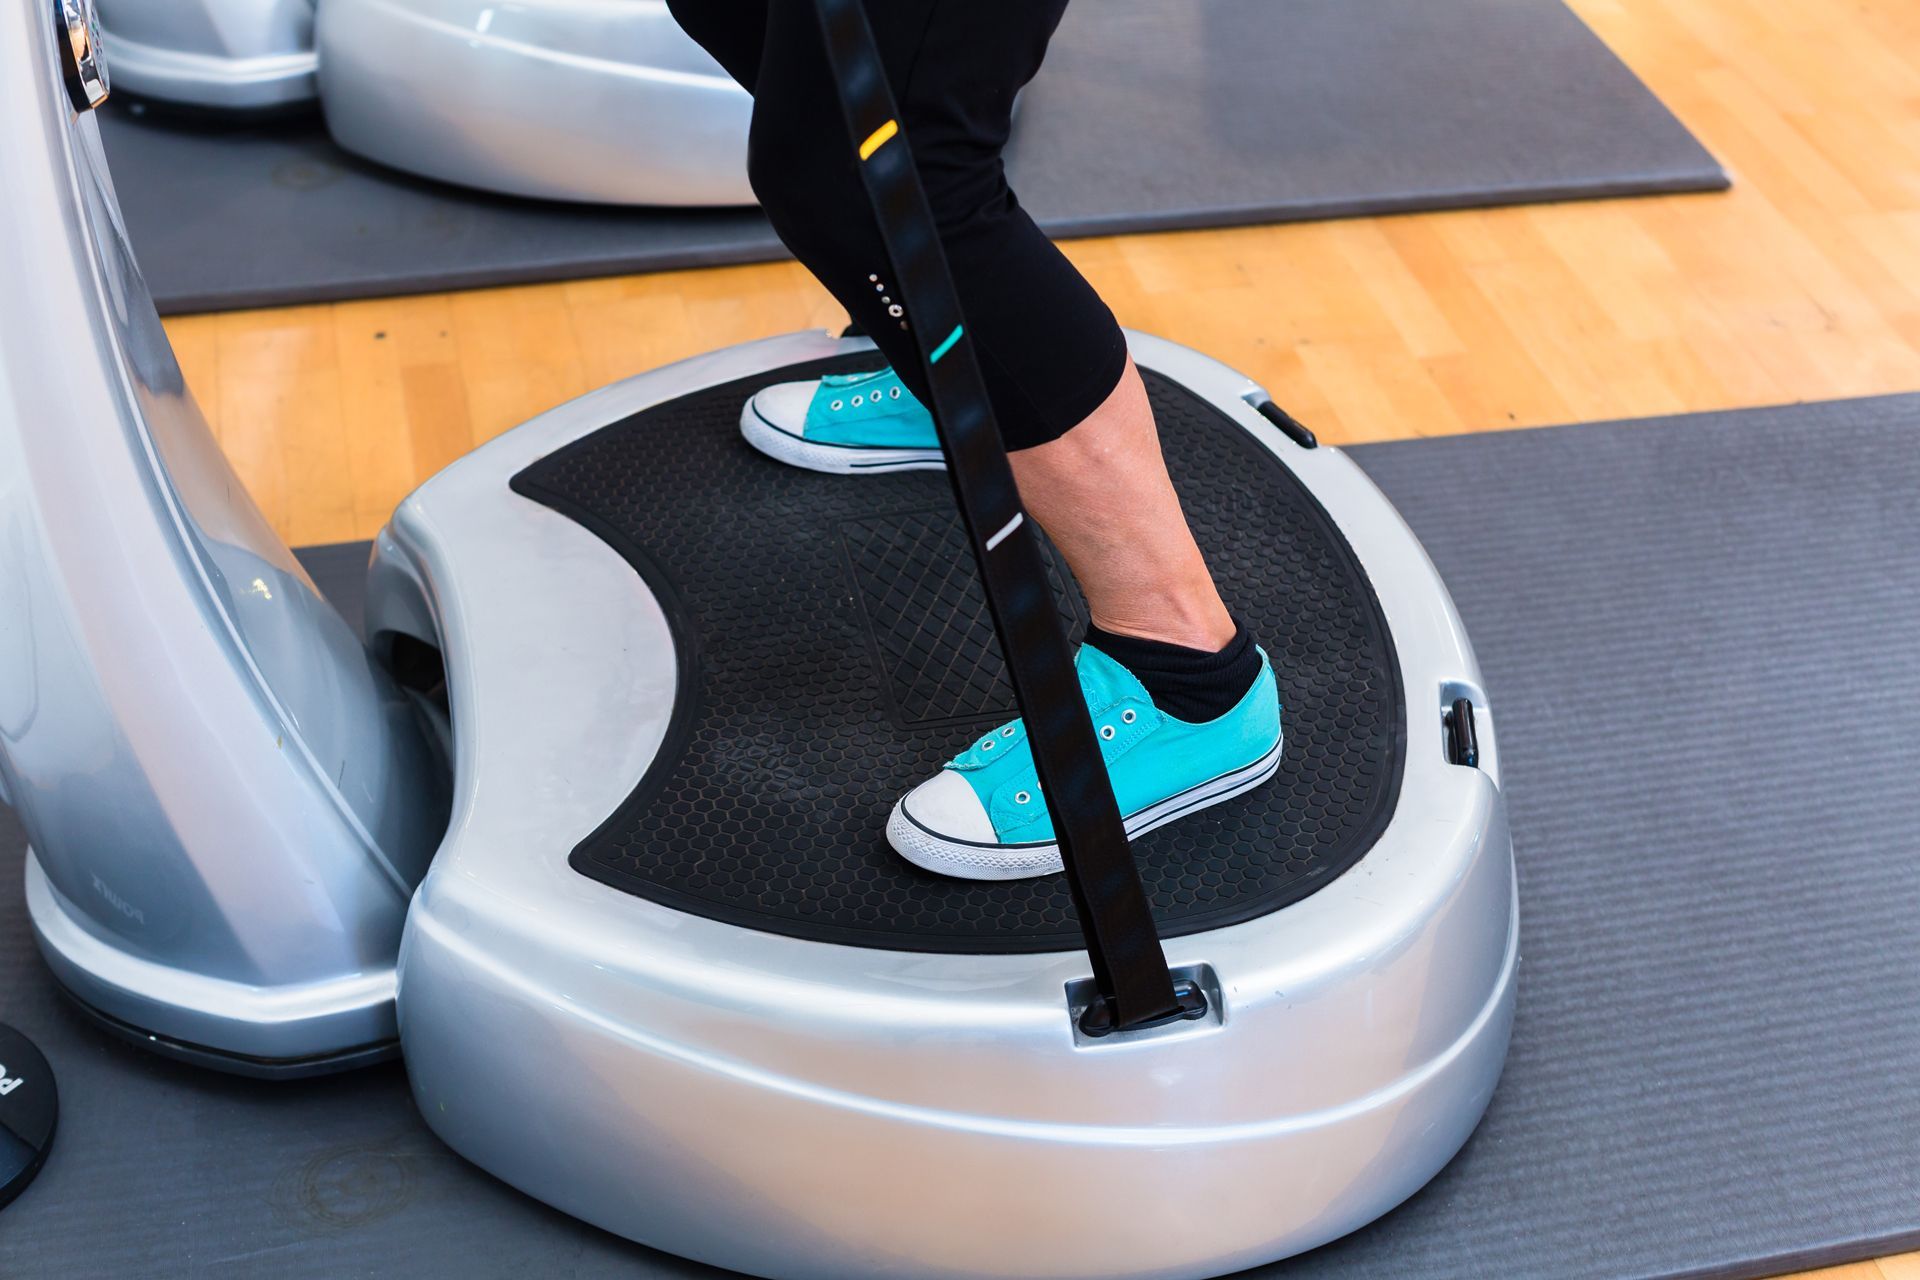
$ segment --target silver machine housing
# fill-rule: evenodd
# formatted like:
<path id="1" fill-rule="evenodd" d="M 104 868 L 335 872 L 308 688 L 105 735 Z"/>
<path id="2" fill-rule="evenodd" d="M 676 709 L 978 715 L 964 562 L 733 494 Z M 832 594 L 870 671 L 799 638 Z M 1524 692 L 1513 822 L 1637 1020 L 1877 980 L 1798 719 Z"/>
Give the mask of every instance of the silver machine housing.
<path id="1" fill-rule="evenodd" d="M 324 0 L 316 30 L 321 94 L 329 130 L 341 147 L 387 165 L 441 180 L 513 195 L 582 202 L 671 206 L 751 205 L 746 158 L 751 98 L 675 21 L 662 0 L 354 0 Z"/>
<path id="2" fill-rule="evenodd" d="M 755 203 L 745 169 L 751 98 L 676 23 L 661 0 L 330 0 L 316 7 L 315 0 L 99 0 L 106 47 L 122 88 L 146 99 L 213 111 L 251 112 L 321 101 L 330 131 L 342 148 L 394 168 L 485 191 L 562 201 L 668 206 L 743 206 Z"/>
<path id="3" fill-rule="evenodd" d="M 371 658 L 247 499 L 191 398 L 128 249 L 95 126 L 63 85 L 52 2 L 0 8 L 0 132 L 14 188 L 0 219 L 0 790 L 32 840 L 24 884 L 37 940 L 55 979 L 107 1025 L 156 1049 L 227 1070 L 289 1076 L 389 1055 L 396 1030 L 422 1117 L 454 1150 L 530 1195 L 613 1232 L 689 1257 L 768 1277 L 1195 1277 L 1221 1274 L 1301 1251 L 1360 1227 L 1416 1191 L 1460 1149 L 1490 1101 L 1511 1032 L 1518 951 L 1517 901 L 1493 706 L 1446 588 L 1408 527 L 1357 466 L 1335 448 L 1301 449 L 1254 409 L 1265 393 L 1221 364 L 1164 340 L 1131 334 L 1135 359 L 1209 400 L 1291 470 L 1339 525 L 1376 591 L 1400 665 L 1408 743 L 1397 809 L 1369 853 L 1311 896 L 1253 921 L 1167 940 L 1168 960 L 1208 988 L 1209 1018 L 1089 1041 L 1071 1014 L 1091 975 L 1082 951 L 984 955 L 897 952 L 801 940 L 682 913 L 590 880 L 567 865 L 570 846 L 620 804 L 658 752 L 676 695 L 673 639 L 660 604 L 620 555 L 578 524 L 508 490 L 509 478 L 560 447 L 650 406 L 745 376 L 865 348 L 859 341 L 802 333 L 725 350 L 626 380 L 553 410 L 461 459 L 405 501 L 375 543 L 366 630 L 376 652 L 406 634 L 443 654 L 452 732 Z M 1441 710 L 1463 696 L 1478 707 L 1479 768 L 1449 762 Z"/>
<path id="4" fill-rule="evenodd" d="M 170 103 L 217 110 L 250 111 L 289 106 L 313 100 L 317 92 L 317 58 L 313 42 L 314 0 L 98 0 L 105 45 L 118 83 L 129 92 Z"/>
<path id="5" fill-rule="evenodd" d="M 1518 943 L 1515 883 L 1492 715 L 1469 642 L 1432 564 L 1386 499 L 1342 452 L 1297 446 L 1252 408 L 1265 393 L 1228 368 L 1171 342 L 1130 334 L 1135 360 L 1202 395 L 1283 460 L 1341 527 L 1371 579 L 1391 627 L 1407 694 L 1408 756 L 1394 818 L 1360 864 L 1301 902 L 1245 924 L 1166 940 L 1171 965 L 1203 975 L 1217 997 L 1210 1019 L 1092 1042 L 1077 1034 L 1069 1006 L 1091 975 L 1084 952 L 972 955 L 903 953 L 806 941 L 692 916 L 606 887 L 568 866 L 570 846 L 618 807 L 660 749 L 676 694 L 674 641 L 661 606 L 620 555 L 578 524 L 507 490 L 512 475 L 576 439 L 666 400 L 784 366 L 864 349 L 864 342 L 802 333 L 722 351 L 624 381 L 545 414 L 457 462 L 406 500 L 375 546 L 367 626 L 414 635 L 445 653 L 455 741 L 454 820 L 410 912 L 399 968 L 401 1041 L 420 1112 L 447 1143 L 500 1178 L 578 1217 L 659 1248 L 751 1274 L 784 1277 L 1182 1277 L 1220 1274 L 1310 1248 L 1371 1220 L 1423 1185 L 1461 1146 L 1489 1102 L 1510 1034 Z M 1480 769 L 1448 763 L 1442 708 L 1463 696 L 1479 708 Z"/>
<path id="6" fill-rule="evenodd" d="M 445 767 L 413 706 L 314 587 L 236 478 L 187 388 L 129 247 L 96 126 L 63 85 L 54 4 L 37 1 L 0 10 L 0 129 L 11 194 L 0 215 L 0 798 L 12 803 L 32 841 L 24 887 L 39 947 L 63 987 L 106 1024 L 170 1053 L 260 1075 L 300 1074 L 392 1055 L 394 959 L 407 905 L 445 826 Z"/>

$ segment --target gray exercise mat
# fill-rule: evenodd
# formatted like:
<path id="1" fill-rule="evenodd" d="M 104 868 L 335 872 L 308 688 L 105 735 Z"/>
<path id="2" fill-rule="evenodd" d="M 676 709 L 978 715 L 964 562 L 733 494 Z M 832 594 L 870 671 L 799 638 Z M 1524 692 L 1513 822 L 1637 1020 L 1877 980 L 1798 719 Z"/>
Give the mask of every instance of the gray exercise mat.
<path id="1" fill-rule="evenodd" d="M 1492 694 L 1522 882 L 1523 961 L 1511 1061 L 1486 1121 L 1460 1157 L 1410 1203 L 1353 1237 L 1254 1275 L 1298 1278 L 1747 1277 L 1920 1246 L 1920 783 L 1920 395 L 1630 424 L 1598 425 L 1372 446 L 1355 451 L 1423 537 L 1469 622 Z M 96 1033 L 55 997 L 21 918 L 18 832 L 6 827 L 0 848 L 0 1019 L 36 1038 L 60 1074 L 63 1131 L 40 1181 L 0 1218 L 0 1272 L 12 1280 L 89 1276 L 194 1277 L 682 1277 L 719 1275 L 574 1223 L 479 1173 L 437 1143 L 414 1113 L 398 1068 L 279 1086 L 232 1080 L 150 1058 Z M 365 549 L 348 547 L 309 559 L 332 590 L 354 592 Z"/>
<path id="2" fill-rule="evenodd" d="M 1076 0 L 1056 38 L 1048 64 L 1026 95 L 1009 162 L 1015 186 L 1046 229 L 1059 236 L 1237 224 L 1596 196 L 1724 189 L 1728 179 L 1714 160 L 1561 0 Z M 277 127 L 207 128 L 134 117 L 122 109 L 107 111 L 101 123 L 134 246 L 163 313 L 329 300 L 784 258 L 785 252 L 758 211 L 605 209 L 490 196 L 407 176 L 346 156 L 314 121 Z"/>

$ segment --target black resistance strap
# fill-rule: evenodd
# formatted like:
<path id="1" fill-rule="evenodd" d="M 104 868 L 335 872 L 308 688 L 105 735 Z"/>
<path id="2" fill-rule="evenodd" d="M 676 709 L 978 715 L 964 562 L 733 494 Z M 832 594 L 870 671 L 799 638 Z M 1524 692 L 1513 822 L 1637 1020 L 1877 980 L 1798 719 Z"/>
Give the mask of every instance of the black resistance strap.
<path id="1" fill-rule="evenodd" d="M 816 0 L 816 8 L 863 179 L 924 363 L 948 471 L 1021 710 L 1099 991 L 1106 999 L 1088 1010 L 1081 1025 L 1092 1035 L 1204 1014 L 1204 997 L 1187 982 L 1175 991 L 1032 533 L 1021 504 L 934 222 L 861 0 Z"/>

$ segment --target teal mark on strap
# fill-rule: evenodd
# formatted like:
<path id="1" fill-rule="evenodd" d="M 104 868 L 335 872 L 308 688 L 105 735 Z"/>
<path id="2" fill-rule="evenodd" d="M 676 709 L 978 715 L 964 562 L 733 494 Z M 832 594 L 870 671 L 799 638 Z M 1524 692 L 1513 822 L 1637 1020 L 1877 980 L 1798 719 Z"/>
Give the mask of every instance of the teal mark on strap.
<path id="1" fill-rule="evenodd" d="M 932 353 L 929 362 L 936 363 L 957 344 L 963 334 L 963 326 L 958 325 Z"/>

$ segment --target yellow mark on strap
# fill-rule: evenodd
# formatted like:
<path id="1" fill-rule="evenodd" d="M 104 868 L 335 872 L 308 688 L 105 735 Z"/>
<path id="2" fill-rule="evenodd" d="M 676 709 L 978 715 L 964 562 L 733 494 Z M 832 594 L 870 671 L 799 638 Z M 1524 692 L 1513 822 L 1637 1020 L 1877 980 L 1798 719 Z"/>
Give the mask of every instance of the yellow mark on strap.
<path id="1" fill-rule="evenodd" d="M 862 161 L 866 161 L 882 146 L 900 132 L 897 120 L 889 119 L 886 123 L 872 133 L 859 147 L 859 156 Z"/>

